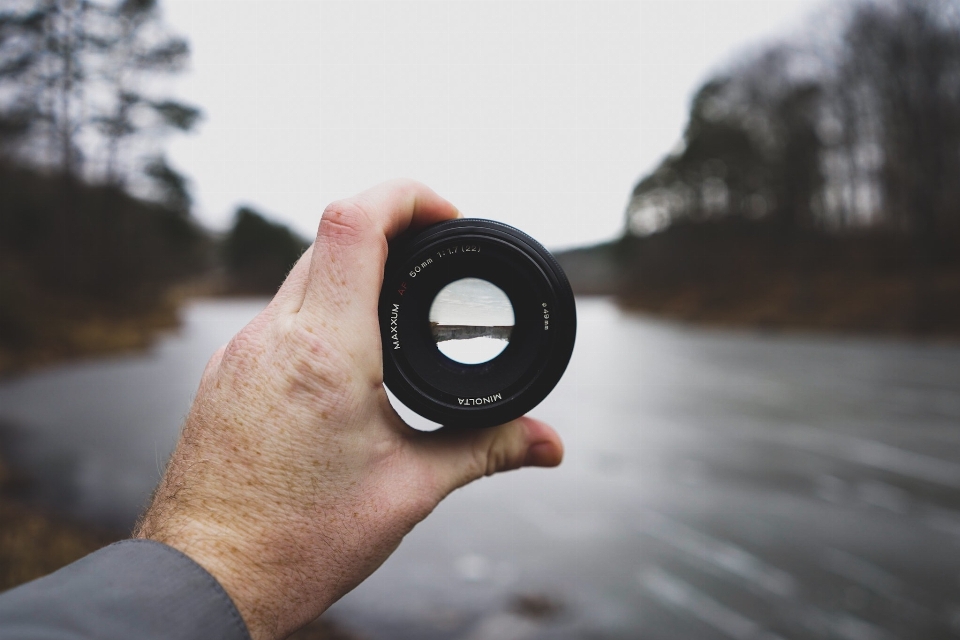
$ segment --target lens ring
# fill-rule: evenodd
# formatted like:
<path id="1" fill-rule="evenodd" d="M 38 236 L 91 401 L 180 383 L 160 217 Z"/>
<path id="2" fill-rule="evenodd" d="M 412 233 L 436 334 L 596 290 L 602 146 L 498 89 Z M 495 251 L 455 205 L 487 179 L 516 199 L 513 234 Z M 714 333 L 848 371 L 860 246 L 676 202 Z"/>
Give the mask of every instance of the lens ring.
<path id="1" fill-rule="evenodd" d="M 561 378 L 572 353 L 576 330 L 576 313 L 573 295 L 563 271 L 545 248 L 520 230 L 498 222 L 476 219 L 459 219 L 433 225 L 414 234 L 408 234 L 391 243 L 379 308 L 385 384 L 404 405 L 430 420 L 444 424 L 483 427 L 503 423 L 523 415 L 543 400 Z M 429 310 L 437 294 L 449 284 L 463 278 L 479 278 L 495 286 L 507 296 L 517 317 L 504 352 L 488 361 L 475 364 L 460 363 L 441 354 L 429 322 Z"/>

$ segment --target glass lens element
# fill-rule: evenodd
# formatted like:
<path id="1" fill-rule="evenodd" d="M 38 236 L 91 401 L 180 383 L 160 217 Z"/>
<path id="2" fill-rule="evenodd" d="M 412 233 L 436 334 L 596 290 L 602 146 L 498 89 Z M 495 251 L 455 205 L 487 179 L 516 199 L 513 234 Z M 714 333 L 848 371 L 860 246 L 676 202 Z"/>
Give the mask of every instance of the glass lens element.
<path id="1" fill-rule="evenodd" d="M 446 285 L 434 298 L 429 313 L 431 332 L 439 350 L 450 359 L 463 364 L 479 364 L 491 360 L 500 354 L 508 344 L 515 322 L 514 310 L 508 297 L 502 290 L 488 281 L 476 278 L 464 278 Z"/>

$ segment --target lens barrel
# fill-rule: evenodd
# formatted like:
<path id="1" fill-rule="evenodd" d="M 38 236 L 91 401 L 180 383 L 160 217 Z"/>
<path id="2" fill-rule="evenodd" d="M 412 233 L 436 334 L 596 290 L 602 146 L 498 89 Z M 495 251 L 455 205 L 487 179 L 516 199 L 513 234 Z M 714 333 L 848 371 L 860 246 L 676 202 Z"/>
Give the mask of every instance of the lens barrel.
<path id="1" fill-rule="evenodd" d="M 519 417 L 543 401 L 560 379 L 572 354 L 576 331 L 576 311 L 573 293 L 560 266 L 546 249 L 527 234 L 502 223 L 479 219 L 458 219 L 432 225 L 416 233 L 403 235 L 391 244 L 379 304 L 384 380 L 387 386 L 404 405 L 429 420 L 447 425 L 490 427 Z M 446 286 L 466 278 L 486 281 L 505 293 L 514 311 L 513 328 L 494 328 L 509 332 L 509 341 L 496 358 L 477 364 L 465 364 L 443 354 L 439 348 L 435 331 L 431 329 L 431 305 Z"/>

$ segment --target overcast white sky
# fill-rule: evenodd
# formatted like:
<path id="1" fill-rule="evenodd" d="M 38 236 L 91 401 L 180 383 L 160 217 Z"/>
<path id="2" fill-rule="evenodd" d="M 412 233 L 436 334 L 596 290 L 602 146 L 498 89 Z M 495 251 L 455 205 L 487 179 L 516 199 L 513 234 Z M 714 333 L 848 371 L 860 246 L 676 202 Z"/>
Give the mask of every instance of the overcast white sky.
<path id="1" fill-rule="evenodd" d="M 317 0 L 165 0 L 166 22 L 192 43 L 192 69 L 174 84 L 178 96 L 201 106 L 207 115 L 198 133 L 174 140 L 170 148 L 171 161 L 193 179 L 199 217 L 213 227 L 225 228 L 237 204 L 247 203 L 311 236 L 325 204 L 391 177 L 406 176 L 424 181 L 471 216 L 501 220 L 525 230 L 552 249 L 611 239 L 622 231 L 624 209 L 633 184 L 675 146 L 683 131 L 690 96 L 704 79 L 739 52 L 798 30 L 820 3 L 803 0 L 692 0 L 557 2 L 457 1 L 322 2 Z"/>

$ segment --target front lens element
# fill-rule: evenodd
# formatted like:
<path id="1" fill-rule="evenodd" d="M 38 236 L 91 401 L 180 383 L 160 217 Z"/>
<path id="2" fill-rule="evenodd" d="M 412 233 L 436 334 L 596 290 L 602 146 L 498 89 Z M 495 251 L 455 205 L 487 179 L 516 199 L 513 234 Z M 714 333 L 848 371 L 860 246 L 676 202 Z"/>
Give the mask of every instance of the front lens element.
<path id="1" fill-rule="evenodd" d="M 441 353 L 452 360 L 462 364 L 479 364 L 490 361 L 501 353 L 508 345 L 515 322 L 514 309 L 507 295 L 497 286 L 483 279 L 469 277 L 454 281 L 442 288 L 433 300 L 429 312 L 429 318 L 431 333 Z"/>

